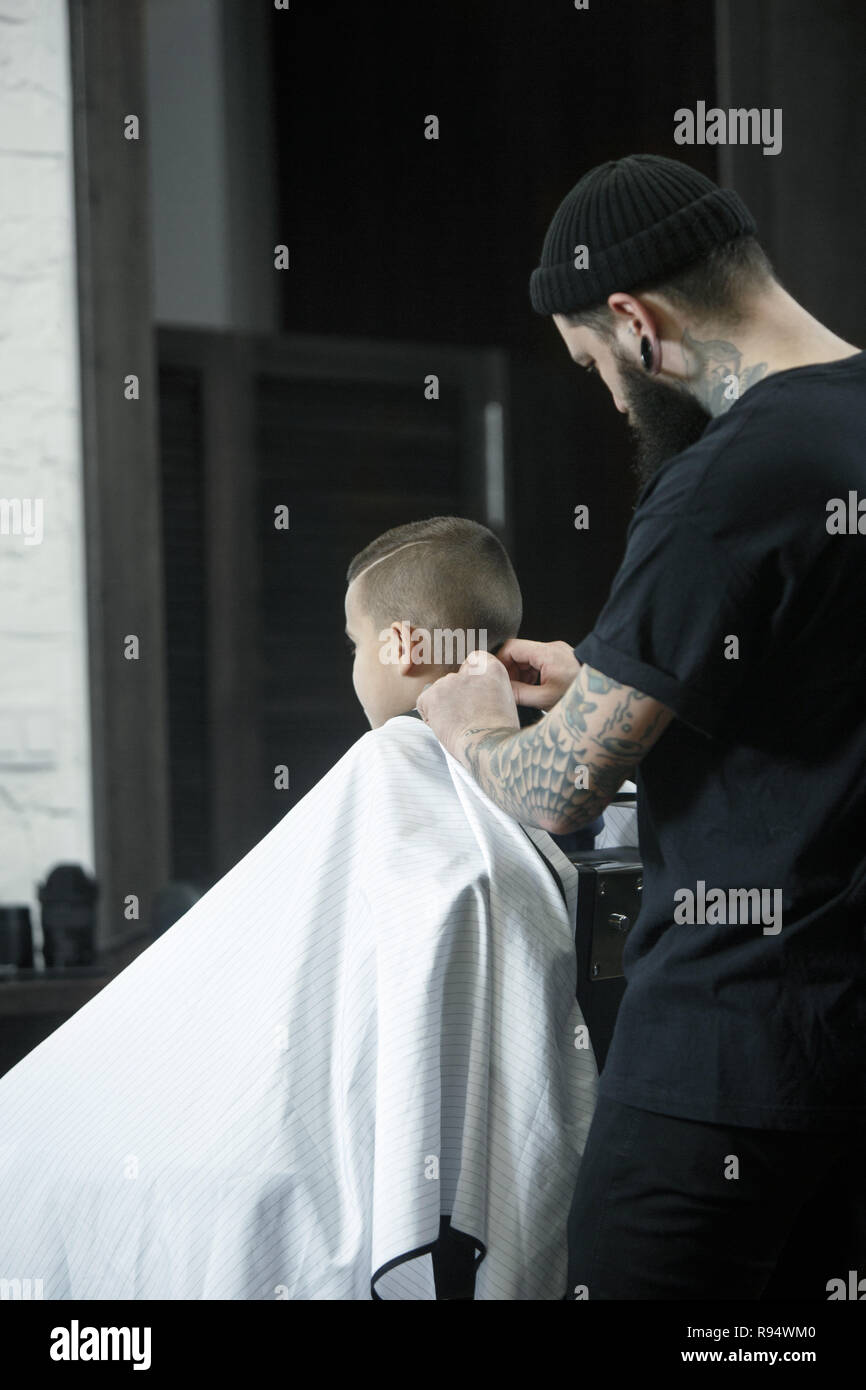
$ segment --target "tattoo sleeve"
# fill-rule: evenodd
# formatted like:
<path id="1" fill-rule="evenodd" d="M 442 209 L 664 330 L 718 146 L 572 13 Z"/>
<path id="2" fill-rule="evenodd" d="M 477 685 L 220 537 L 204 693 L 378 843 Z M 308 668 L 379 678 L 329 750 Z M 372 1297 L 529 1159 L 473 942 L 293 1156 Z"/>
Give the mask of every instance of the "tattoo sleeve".
<path id="1" fill-rule="evenodd" d="M 488 797 L 522 823 L 560 834 L 586 826 L 600 814 L 673 718 L 672 712 L 650 697 L 610 678 L 584 664 L 568 691 L 545 718 L 526 729 L 467 729 L 463 760 Z"/>

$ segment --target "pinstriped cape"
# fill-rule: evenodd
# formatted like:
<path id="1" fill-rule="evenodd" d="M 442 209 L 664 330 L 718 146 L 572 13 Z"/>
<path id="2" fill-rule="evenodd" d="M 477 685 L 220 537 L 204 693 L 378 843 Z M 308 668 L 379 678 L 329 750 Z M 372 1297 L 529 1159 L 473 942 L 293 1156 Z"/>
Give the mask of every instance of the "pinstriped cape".
<path id="1" fill-rule="evenodd" d="M 561 1299 L 566 1278 L 566 1217 L 597 1091 L 593 1052 L 574 1045 L 581 1019 L 574 997 L 573 922 L 577 875 L 545 834 L 524 831 L 490 802 L 421 721 L 399 717 L 364 736 L 238 865 L 86 1006 L 0 1080 L 0 1277 L 42 1278 L 45 1299 L 432 1299 L 431 1245 L 442 1213 L 477 1242 L 477 1299 Z"/>

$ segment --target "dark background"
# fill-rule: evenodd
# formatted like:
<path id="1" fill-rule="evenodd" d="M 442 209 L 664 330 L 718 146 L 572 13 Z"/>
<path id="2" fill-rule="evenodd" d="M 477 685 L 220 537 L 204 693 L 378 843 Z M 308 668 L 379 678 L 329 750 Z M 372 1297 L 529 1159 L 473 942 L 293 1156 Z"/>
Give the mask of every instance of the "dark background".
<path id="1" fill-rule="evenodd" d="M 602 383 L 574 368 L 552 324 L 532 313 L 527 288 L 549 221 L 565 193 L 595 164 L 638 151 L 678 157 L 742 195 L 786 288 L 836 334 L 862 344 L 866 142 L 861 72 L 866 8 L 859 0 L 595 0 L 582 12 L 569 0 L 298 0 L 278 11 L 270 0 L 69 0 L 74 44 L 77 246 L 82 355 L 95 827 L 103 941 L 130 935 L 121 904 L 133 882 L 147 903 L 170 878 L 212 884 L 317 780 L 367 727 L 352 690 L 342 616 L 345 568 L 354 553 L 389 526 L 447 510 L 486 520 L 483 418 L 486 401 L 504 406 L 507 511 L 495 524 L 510 548 L 525 597 L 524 635 L 577 641 L 591 629 L 617 569 L 635 496 L 627 428 Z M 767 157 L 758 146 L 675 146 L 674 111 L 697 105 L 783 110 L 783 152 Z M 117 660 L 118 633 L 139 632 L 148 658 L 134 673 Z M 117 388 L 118 363 L 141 374 L 143 408 L 133 415 Z M 146 137 L 135 146 L 117 138 L 118 112 L 141 111 Z M 291 508 L 291 532 L 273 532 L 273 505 Z M 424 402 L 423 379 L 441 377 L 440 401 Z M 290 246 L 291 269 L 274 270 L 274 245 Z M 589 530 L 573 529 L 576 505 L 589 506 Z M 290 791 L 273 788 L 277 765 L 290 769 Z M 425 116 L 440 119 L 439 141 L 424 139 Z"/>
<path id="2" fill-rule="evenodd" d="M 100 946 L 137 949 L 148 939 L 162 889 L 180 878 L 207 889 L 318 779 L 367 727 L 352 690 L 342 617 L 345 569 L 353 553 L 389 526 L 446 510 L 486 519 L 479 423 L 486 400 L 504 404 L 507 511 L 497 527 L 511 550 L 525 597 L 524 635 L 577 642 L 592 626 L 620 560 L 635 494 L 627 430 L 603 385 L 574 368 L 552 324 L 532 313 L 527 288 L 552 213 L 584 172 L 604 160 L 642 151 L 681 158 L 744 197 L 782 282 L 819 319 L 849 341 L 863 345 L 866 127 L 862 81 L 866 7 L 860 0 L 598 0 L 583 12 L 565 0 L 292 0 L 288 12 L 257 0 L 68 0 L 70 19 L 94 825 Z M 697 104 L 783 109 L 783 153 L 770 158 L 754 147 L 676 147 L 673 112 Z M 132 409 L 119 386 L 128 371 L 140 376 L 141 401 Z M 129 143 L 119 133 L 126 112 L 141 114 L 142 139 Z M 441 400 L 424 403 L 421 382 L 432 371 L 442 378 Z M 141 662 L 120 658 L 124 633 L 141 637 Z M 274 504 L 291 507 L 291 532 L 273 532 Z M 290 245 L 291 271 L 273 270 L 274 245 Z M 141 898 L 142 918 L 130 921 L 123 906 L 132 890 Z M 589 505 L 589 531 L 573 530 L 575 505 Z M 290 768 L 290 791 L 274 790 L 275 766 Z M 423 139 L 427 114 L 440 118 L 440 140 Z"/>
<path id="3" fill-rule="evenodd" d="M 524 595 L 523 635 L 576 642 L 590 629 L 617 567 L 635 494 L 625 425 L 601 383 L 578 373 L 550 321 L 532 312 L 527 288 L 550 219 L 563 195 L 593 164 L 637 150 L 671 154 L 674 109 L 715 95 L 713 14 L 694 5 L 625 3 L 583 14 L 565 4 L 473 3 L 359 5 L 332 1 L 269 11 L 263 47 L 270 63 L 269 139 L 235 135 L 242 154 L 273 187 L 274 222 L 255 228 L 256 256 L 272 258 L 275 242 L 290 247 L 290 271 L 273 273 L 263 292 L 278 303 L 275 336 L 159 333 L 161 509 L 164 566 L 171 874 L 205 885 L 221 874 L 320 778 L 367 726 L 351 686 L 351 659 L 343 636 L 345 572 L 352 555 L 390 526 L 447 511 L 490 522 L 510 549 Z M 487 513 L 480 422 L 486 399 L 501 400 L 505 413 L 506 512 L 495 520 Z M 271 518 L 279 502 L 291 508 L 291 533 L 275 533 Z M 714 149 L 689 150 L 694 166 L 717 175 Z M 441 377 L 440 400 L 424 401 L 423 380 L 431 372 Z M 589 506 L 589 530 L 574 530 L 576 505 Z M 439 117 L 439 140 L 424 139 L 425 117 Z M 276 766 L 289 768 L 289 790 L 274 787 Z"/>
<path id="4" fill-rule="evenodd" d="M 592 165 L 638 151 L 682 156 L 672 140 L 673 111 L 698 99 L 715 102 L 713 6 L 623 0 L 579 13 L 565 3 L 528 4 L 523 0 L 360 5 L 327 0 L 272 18 L 280 221 L 293 248 L 295 272 L 281 278 L 284 330 L 502 348 L 508 353 L 513 557 L 525 597 L 524 635 L 577 641 L 590 628 L 614 574 L 634 496 L 625 426 L 600 381 L 583 378 L 570 361 L 553 324 L 531 309 L 527 288 L 550 218 L 564 195 Z M 693 166 L 716 178 L 716 149 L 704 145 L 684 152 Z M 574 507 L 581 502 L 590 507 L 590 531 L 574 531 Z M 423 117 L 439 116 L 440 140 L 423 139 Z M 415 519 L 410 500 L 401 521 Z"/>
<path id="5" fill-rule="evenodd" d="M 223 375 L 231 415 L 249 422 L 234 451 L 221 457 L 205 417 L 197 454 L 178 444 L 177 421 L 207 416 L 195 377 L 178 378 L 165 334 L 160 352 L 172 873 L 205 884 L 223 872 L 313 785 L 367 727 L 350 685 L 351 662 L 343 636 L 344 575 L 353 554 L 390 526 L 441 512 L 457 512 L 494 525 L 511 552 L 524 595 L 524 636 L 576 643 L 591 629 L 618 567 L 636 494 L 627 428 L 603 384 L 573 366 L 552 322 L 533 313 L 527 289 L 550 220 L 563 196 L 587 170 L 608 159 L 643 151 L 679 158 L 746 198 L 779 275 L 838 331 L 846 331 L 840 300 L 827 292 L 830 255 L 814 261 L 822 246 L 850 241 L 854 215 L 828 172 L 829 148 L 854 78 L 837 58 L 865 27 L 855 8 L 828 0 L 823 28 L 802 5 L 623 0 L 576 11 L 569 0 L 359 4 L 346 0 L 297 1 L 288 12 L 269 6 L 260 51 L 268 59 L 270 138 L 247 139 L 243 154 L 273 189 L 274 221 L 257 229 L 263 258 L 279 242 L 290 247 L 290 270 L 274 273 L 264 291 L 277 306 L 277 336 L 247 344 L 237 370 Z M 675 110 L 713 104 L 784 108 L 782 153 L 768 158 L 759 147 L 677 146 L 673 139 Z M 486 513 L 478 422 L 489 397 L 505 406 L 506 514 L 496 521 Z M 237 516 L 230 558 L 208 557 L 216 496 L 233 491 Z M 270 518 L 278 502 L 291 507 L 291 533 L 275 533 Z M 246 578 L 245 597 L 220 582 L 220 562 Z M 424 402 L 421 383 L 429 372 L 443 379 L 439 402 Z M 573 528 L 578 503 L 589 508 L 589 530 Z M 289 790 L 274 787 L 276 766 L 289 768 Z M 437 141 L 423 135 L 428 114 L 440 120 Z M 227 473 L 249 473 L 249 493 Z"/>

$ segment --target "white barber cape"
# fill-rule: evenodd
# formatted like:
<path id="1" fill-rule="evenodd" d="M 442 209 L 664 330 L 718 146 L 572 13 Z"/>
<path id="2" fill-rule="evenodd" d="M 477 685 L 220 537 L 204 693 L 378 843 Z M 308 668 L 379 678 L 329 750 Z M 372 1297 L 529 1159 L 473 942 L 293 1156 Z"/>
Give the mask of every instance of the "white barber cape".
<path id="1" fill-rule="evenodd" d="M 0 1277 L 41 1280 L 45 1299 L 434 1299 L 430 1251 L 443 1213 L 478 1246 L 477 1300 L 559 1300 L 566 1290 L 566 1219 L 596 1095 L 596 1068 L 575 999 L 575 871 L 546 834 L 525 831 L 495 807 L 419 719 L 398 717 L 364 736 L 237 866 L 81 1010 L 0 1080 Z"/>
<path id="2" fill-rule="evenodd" d="M 595 838 L 594 848 L 631 848 L 638 849 L 639 843 L 636 803 L 637 788 L 633 781 L 625 780 L 619 789 L 620 793 L 630 793 L 634 799 L 630 802 L 621 804 L 612 803 L 605 808 L 603 829 Z"/>

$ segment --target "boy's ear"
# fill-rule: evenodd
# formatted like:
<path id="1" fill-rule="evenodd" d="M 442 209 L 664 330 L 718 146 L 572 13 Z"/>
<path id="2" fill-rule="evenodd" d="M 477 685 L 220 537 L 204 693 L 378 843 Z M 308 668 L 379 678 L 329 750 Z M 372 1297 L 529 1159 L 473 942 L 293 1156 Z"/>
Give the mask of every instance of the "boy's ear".
<path id="1" fill-rule="evenodd" d="M 389 632 L 391 652 L 393 653 L 394 661 L 400 675 L 404 676 L 416 674 L 412 659 L 412 640 L 413 630 L 408 622 L 395 620 L 390 626 Z"/>
<path id="2" fill-rule="evenodd" d="M 416 676 L 422 674 L 431 664 L 430 638 L 425 629 L 412 626 L 408 621 L 396 622 L 391 623 L 390 631 L 391 649 L 396 655 L 396 662 L 400 676 Z"/>

